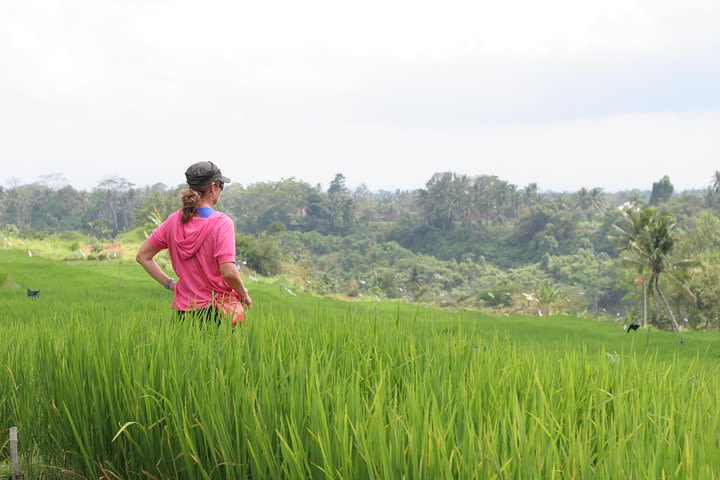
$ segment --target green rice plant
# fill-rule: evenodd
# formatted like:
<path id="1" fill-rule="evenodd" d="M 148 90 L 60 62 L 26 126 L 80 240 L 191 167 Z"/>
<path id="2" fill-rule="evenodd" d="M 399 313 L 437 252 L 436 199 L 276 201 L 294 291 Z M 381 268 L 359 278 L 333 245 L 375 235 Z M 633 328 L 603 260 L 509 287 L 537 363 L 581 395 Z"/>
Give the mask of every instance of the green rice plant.
<path id="1" fill-rule="evenodd" d="M 25 457 L 42 458 L 41 476 L 89 478 L 343 478 L 719 478 L 720 370 L 718 335 L 696 334 L 676 335 L 654 331 L 635 336 L 626 334 L 619 325 L 564 317 L 489 317 L 469 312 L 446 312 L 389 302 L 346 302 L 305 296 L 281 296 L 273 285 L 254 285 L 254 305 L 244 324 L 233 332 L 227 325 L 209 328 L 178 321 L 170 314 L 168 293 L 151 282 L 135 264 L 59 263 L 3 250 L 0 265 L 24 287 L 43 288 L 38 300 L 27 299 L 23 290 L 0 290 L 2 336 L 0 340 L 0 428 L 18 425 Z"/>

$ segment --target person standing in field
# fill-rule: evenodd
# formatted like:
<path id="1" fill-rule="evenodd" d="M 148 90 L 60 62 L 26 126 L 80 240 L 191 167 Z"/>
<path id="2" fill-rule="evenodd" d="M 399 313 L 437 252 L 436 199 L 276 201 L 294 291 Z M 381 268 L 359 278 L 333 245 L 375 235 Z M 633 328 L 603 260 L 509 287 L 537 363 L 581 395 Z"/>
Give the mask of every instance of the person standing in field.
<path id="1" fill-rule="evenodd" d="M 182 317 L 189 311 L 197 312 L 201 319 L 219 323 L 222 318 L 230 318 L 234 327 L 244 319 L 244 307 L 250 308 L 252 301 L 236 267 L 235 258 L 235 235 L 233 221 L 226 215 L 214 210 L 222 193 L 225 184 L 230 182 L 213 163 L 208 161 L 192 164 L 185 173 L 189 188 L 181 193 L 182 208 L 168 217 L 148 238 L 137 251 L 136 260 L 153 279 L 174 293 L 172 307 Z M 178 277 L 177 281 L 165 274 L 157 264 L 154 258 L 157 253 L 167 247 L 173 268 Z"/>

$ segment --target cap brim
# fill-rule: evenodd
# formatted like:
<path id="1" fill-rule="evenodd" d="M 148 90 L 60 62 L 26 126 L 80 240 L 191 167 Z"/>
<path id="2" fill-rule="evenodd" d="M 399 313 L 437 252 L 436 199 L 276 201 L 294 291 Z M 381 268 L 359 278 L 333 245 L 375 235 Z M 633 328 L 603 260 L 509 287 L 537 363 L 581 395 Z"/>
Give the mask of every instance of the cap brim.
<path id="1" fill-rule="evenodd" d="M 231 183 L 231 180 L 228 178 L 224 176 L 221 176 L 218 180 L 226 184 L 227 183 Z"/>

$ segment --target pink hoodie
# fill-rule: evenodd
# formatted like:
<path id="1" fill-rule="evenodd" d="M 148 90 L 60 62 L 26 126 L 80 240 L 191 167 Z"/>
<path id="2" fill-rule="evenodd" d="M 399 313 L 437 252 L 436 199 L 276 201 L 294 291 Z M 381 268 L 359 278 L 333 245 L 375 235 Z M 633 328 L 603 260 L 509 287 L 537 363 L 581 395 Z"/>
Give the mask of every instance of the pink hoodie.
<path id="1" fill-rule="evenodd" d="M 186 224 L 181 224 L 182 210 L 172 213 L 147 239 L 157 250 L 168 249 L 173 268 L 178 277 L 172 305 L 173 309 L 182 311 L 203 308 L 213 303 L 224 313 L 233 315 L 233 324 L 242 320 L 244 314 L 237 295 L 221 276 L 219 266 L 223 263 L 235 263 L 235 236 L 233 222 L 228 216 L 217 211 L 207 218 L 192 217 Z"/>

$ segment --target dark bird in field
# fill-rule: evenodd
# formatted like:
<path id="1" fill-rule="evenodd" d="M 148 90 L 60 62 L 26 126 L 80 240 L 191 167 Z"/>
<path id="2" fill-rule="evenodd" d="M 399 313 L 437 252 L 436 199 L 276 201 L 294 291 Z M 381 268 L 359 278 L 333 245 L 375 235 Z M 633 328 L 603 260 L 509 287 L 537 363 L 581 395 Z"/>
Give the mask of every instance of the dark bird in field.
<path id="1" fill-rule="evenodd" d="M 27 293 L 28 297 L 32 298 L 36 298 L 39 297 L 40 293 L 40 290 L 33 290 L 27 289 Z"/>
<path id="2" fill-rule="evenodd" d="M 628 326 L 626 334 L 627 332 L 628 334 L 631 330 L 633 331 L 637 331 L 640 326 L 638 323 L 634 322 Z"/>

